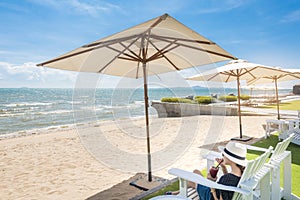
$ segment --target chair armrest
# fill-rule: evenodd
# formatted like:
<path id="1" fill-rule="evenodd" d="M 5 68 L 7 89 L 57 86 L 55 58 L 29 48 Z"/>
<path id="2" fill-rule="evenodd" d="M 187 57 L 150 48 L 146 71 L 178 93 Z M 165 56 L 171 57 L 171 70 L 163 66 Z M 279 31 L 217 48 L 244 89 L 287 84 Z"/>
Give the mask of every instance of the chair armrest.
<path id="1" fill-rule="evenodd" d="M 251 192 L 237 187 L 228 186 L 220 184 L 217 183 L 207 179 L 200 175 L 190 172 L 181 169 L 175 168 L 173 168 L 168 171 L 169 174 L 174 175 L 178 177 L 195 183 L 207 186 L 211 188 L 219 189 L 224 190 L 237 192 L 245 195 L 249 195 L 250 193 Z"/>
<path id="2" fill-rule="evenodd" d="M 207 170 L 210 169 L 211 166 L 213 166 L 216 158 L 221 158 L 222 156 L 223 155 L 219 152 L 211 151 L 210 152 L 202 157 L 203 158 L 207 160 L 207 164 L 206 168 Z"/>
<path id="3" fill-rule="evenodd" d="M 203 156 L 203 158 L 211 160 L 215 160 L 215 158 L 221 158 L 222 156 L 223 155 L 219 152 L 211 151 L 209 153 Z"/>
<path id="4" fill-rule="evenodd" d="M 259 147 L 248 145 L 246 145 L 246 148 L 250 150 L 260 151 L 265 152 L 269 150 L 266 148 Z"/>

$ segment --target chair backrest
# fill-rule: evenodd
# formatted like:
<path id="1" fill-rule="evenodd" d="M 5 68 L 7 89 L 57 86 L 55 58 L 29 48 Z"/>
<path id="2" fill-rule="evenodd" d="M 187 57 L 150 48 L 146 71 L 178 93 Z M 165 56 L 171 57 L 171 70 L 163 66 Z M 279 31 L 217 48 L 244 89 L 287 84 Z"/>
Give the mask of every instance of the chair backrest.
<path id="1" fill-rule="evenodd" d="M 257 173 L 264 165 L 269 157 L 273 149 L 273 148 L 271 145 L 268 150 L 258 157 L 253 160 L 248 161 L 244 171 L 242 175 L 239 183 L 238 186 L 242 183 L 253 178 Z"/>
<path id="2" fill-rule="evenodd" d="M 180 183 L 180 195 L 186 197 L 187 193 L 187 185 L 185 180 L 187 180 L 213 188 L 224 190 L 234 191 L 234 195 L 232 199 L 236 200 L 237 199 L 253 199 L 250 197 L 254 195 L 253 189 L 259 184 L 257 183 L 262 183 L 262 178 L 266 179 L 269 185 L 270 177 L 264 176 L 264 172 L 269 172 L 269 168 L 263 167 L 270 155 L 274 147 L 270 147 L 264 153 L 255 159 L 248 161 L 244 171 L 240 180 L 237 187 L 228 186 L 216 183 L 211 181 L 200 175 L 194 173 L 179 169 L 174 168 L 169 170 L 169 174 L 171 174 L 179 177 Z M 270 190 L 265 191 L 270 195 Z M 266 184 L 261 184 L 264 185 Z M 266 196 L 261 196 L 264 197 Z"/>
<path id="3" fill-rule="evenodd" d="M 289 135 L 289 137 L 278 143 L 277 144 L 274 150 L 270 159 L 271 161 L 274 160 L 285 152 L 291 141 L 294 135 L 294 133 L 293 133 Z"/>
<path id="4" fill-rule="evenodd" d="M 293 131 L 295 129 L 299 129 L 300 127 L 300 120 L 298 119 L 293 119 L 295 120 L 291 120 L 287 121 L 289 122 L 289 131 Z"/>
<path id="5" fill-rule="evenodd" d="M 273 148 L 271 145 L 268 150 L 258 157 L 256 159 L 248 161 L 244 171 L 239 182 L 237 187 L 242 188 L 242 189 L 246 188 L 250 191 L 252 187 L 252 191 L 259 184 L 260 180 L 256 178 L 257 174 L 262 174 L 264 173 L 259 173 L 262 169 L 264 165 L 269 157 L 273 149 Z M 235 192 L 233 197 L 232 199 L 234 200 L 243 199 L 247 199 L 249 198 L 244 198 L 242 194 L 240 193 Z M 247 184 L 250 182 L 251 182 L 251 185 Z M 256 180 L 254 181 L 250 181 L 252 180 Z"/>

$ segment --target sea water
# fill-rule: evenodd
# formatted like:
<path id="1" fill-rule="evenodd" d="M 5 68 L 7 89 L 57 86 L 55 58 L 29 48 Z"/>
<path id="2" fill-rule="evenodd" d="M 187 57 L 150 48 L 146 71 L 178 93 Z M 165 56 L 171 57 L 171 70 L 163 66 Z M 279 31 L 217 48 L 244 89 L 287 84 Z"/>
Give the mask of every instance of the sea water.
<path id="1" fill-rule="evenodd" d="M 54 89 L 14 88 L 0 88 L 0 135 L 5 134 L 52 127 L 59 127 L 73 124 L 93 122 L 125 118 L 140 117 L 144 116 L 144 90 L 140 88 L 138 89 L 111 89 L 107 88 L 101 89 Z M 236 89 L 212 88 L 207 88 L 196 87 L 192 88 L 148 88 L 149 102 L 156 100 L 158 101 L 163 97 L 181 97 L 201 95 L 209 95 L 213 94 L 222 95 L 230 93 L 237 93 Z M 150 115 L 157 115 L 155 109 L 150 106 L 149 109 Z M 249 91 L 243 90 L 242 94 L 249 94 Z"/>

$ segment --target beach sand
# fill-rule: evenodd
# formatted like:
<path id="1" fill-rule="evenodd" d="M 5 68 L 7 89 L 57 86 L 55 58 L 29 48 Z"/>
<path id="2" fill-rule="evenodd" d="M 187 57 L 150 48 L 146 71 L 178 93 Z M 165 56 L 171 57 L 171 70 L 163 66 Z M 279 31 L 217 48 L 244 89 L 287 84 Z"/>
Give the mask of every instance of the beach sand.
<path id="1" fill-rule="evenodd" d="M 136 167 L 141 161 L 140 169 L 146 168 L 146 146 L 144 135 L 144 118 L 139 119 L 123 120 L 117 122 L 111 121 L 101 122 L 91 125 L 58 130 L 50 130 L 46 133 L 10 138 L 0 138 L 0 199 L 86 199 L 119 183 L 130 178 L 140 171 L 130 171 L 130 166 Z M 168 169 L 175 167 L 191 170 L 204 168 L 206 163 L 201 157 L 217 142 L 227 141 L 234 137 L 239 136 L 237 116 L 195 116 L 180 118 L 151 118 L 150 122 L 151 140 L 151 152 L 153 152 L 153 175 L 170 179 L 175 178 L 167 173 Z M 270 116 L 242 116 L 244 135 L 260 138 L 265 135 L 263 125 Z M 118 157 L 117 152 L 107 150 L 108 144 L 125 153 Z M 145 158 L 145 160 L 139 160 L 139 156 Z M 177 148 L 181 151 L 178 156 Z M 93 150 L 98 153 L 92 155 Z M 97 135 L 102 135 L 99 139 Z M 95 146 L 94 141 L 98 141 Z M 205 149 L 200 147 L 205 145 Z"/>

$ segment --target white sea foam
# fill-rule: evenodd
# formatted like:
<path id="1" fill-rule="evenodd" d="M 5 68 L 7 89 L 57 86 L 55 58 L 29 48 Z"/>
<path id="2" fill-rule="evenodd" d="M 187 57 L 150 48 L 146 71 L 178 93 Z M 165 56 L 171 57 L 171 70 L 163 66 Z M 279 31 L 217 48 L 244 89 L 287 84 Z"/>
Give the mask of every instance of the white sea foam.
<path id="1" fill-rule="evenodd" d="M 21 103 L 17 103 L 5 104 L 1 106 L 10 107 L 18 107 L 33 106 L 48 106 L 53 104 L 54 103 L 49 103 L 33 102 L 28 103 L 30 102 L 19 102 Z"/>

